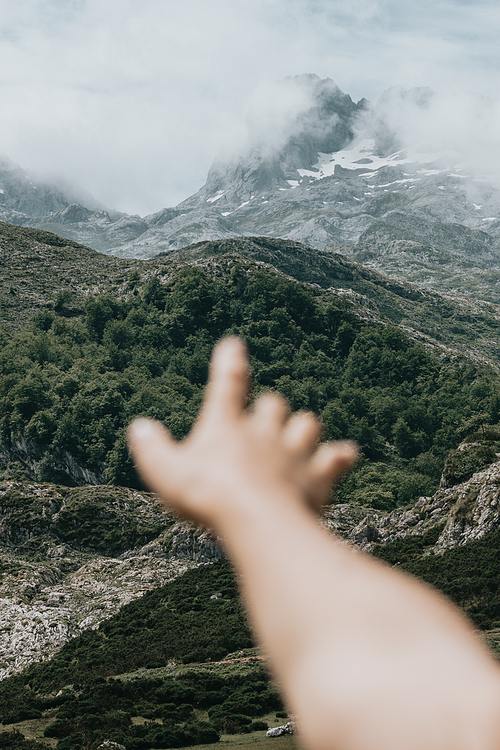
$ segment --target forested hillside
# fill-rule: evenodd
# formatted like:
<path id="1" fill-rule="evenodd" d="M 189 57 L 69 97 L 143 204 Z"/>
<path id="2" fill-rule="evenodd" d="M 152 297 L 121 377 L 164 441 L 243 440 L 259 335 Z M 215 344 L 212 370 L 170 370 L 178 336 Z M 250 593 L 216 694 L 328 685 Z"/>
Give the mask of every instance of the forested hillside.
<path id="1" fill-rule="evenodd" d="M 500 627 L 498 534 L 493 516 L 486 536 L 436 555 L 432 549 L 449 513 L 460 520 L 472 512 L 468 496 L 457 513 L 439 498 L 415 510 L 426 530 L 417 534 L 401 520 L 418 497 L 435 493 L 442 475 L 445 488 L 464 481 L 496 460 L 500 442 L 500 382 L 495 363 L 496 310 L 491 306 L 476 318 L 458 303 L 382 277 L 326 252 L 315 261 L 301 245 L 274 240 L 203 244 L 178 253 L 176 258 L 134 262 L 108 259 L 76 246 L 59 246 L 53 236 L 21 234 L 34 230 L 9 229 L 13 257 L 3 256 L 6 270 L 0 295 L 4 313 L 0 337 L 0 479 L 73 485 L 104 482 L 135 488 L 140 486 L 126 449 L 125 430 L 132 417 L 142 414 L 163 420 L 179 440 L 189 431 L 201 403 L 211 349 L 219 337 L 231 333 L 246 339 L 254 375 L 250 401 L 267 388 L 285 395 L 292 409 L 311 409 L 321 415 L 326 439 L 349 438 L 359 443 L 362 453 L 358 468 L 339 487 L 336 501 L 351 504 L 350 530 L 366 539 L 369 523 L 358 533 L 356 523 L 371 512 L 393 537 L 374 536 L 373 553 L 435 584 L 455 600 L 484 629 Z M 33 750 L 38 746 L 10 731 L 15 723 L 25 721 L 32 731 L 61 750 L 96 750 L 104 739 L 122 743 L 130 750 L 172 747 L 215 742 L 222 733 L 259 731 L 286 715 L 255 651 L 226 562 L 194 569 L 166 586 L 150 592 L 63 646 L 50 661 L 36 664 L 0 683 L 1 717 L 10 732 L 0 735 L 0 746 Z M 101 487 L 89 506 L 86 489 L 62 491 L 45 484 L 65 505 L 42 523 L 46 537 L 56 533 L 69 548 L 118 557 L 127 539 L 133 555 L 162 531 L 143 515 L 135 529 L 130 502 L 121 534 L 110 532 L 115 516 Z M 23 565 L 47 564 L 48 545 L 37 544 L 43 503 L 33 500 L 36 518 L 23 526 L 26 539 L 18 550 L 9 536 L 9 576 L 15 554 L 23 555 Z M 11 530 L 17 513 L 22 526 L 25 498 L 45 495 L 34 486 L 29 493 L 3 493 Z M 474 352 L 473 328 L 484 338 L 480 351 L 493 353 L 488 364 Z M 23 277 L 19 262 L 29 252 L 39 269 Z M 108 526 L 98 532 L 102 510 Z"/>
<path id="2" fill-rule="evenodd" d="M 414 497 L 434 491 L 447 453 L 473 425 L 497 423 L 500 405 L 498 377 L 493 371 L 464 360 L 441 358 L 393 325 L 361 320 L 349 303 L 265 269 L 248 271 L 235 262 L 228 275 L 219 277 L 192 265 L 180 270 L 171 282 L 162 284 L 154 275 L 139 293 L 125 299 L 110 295 L 88 295 L 81 314 L 68 314 L 63 300 L 55 310 L 42 310 L 35 315 L 32 326 L 11 336 L 4 335 L 0 354 L 1 402 L 1 441 L 10 462 L 4 469 L 5 477 L 20 470 L 16 458 L 41 481 L 82 482 L 71 467 L 81 466 L 91 478 L 134 487 L 138 483 L 127 455 L 123 431 L 132 417 L 141 413 L 163 420 L 179 440 L 188 432 L 200 405 L 211 348 L 220 336 L 234 332 L 246 340 L 252 359 L 254 394 L 271 387 L 286 395 L 292 409 L 311 409 L 321 415 L 328 440 L 347 436 L 361 444 L 364 459 L 358 473 L 344 486 L 342 498 L 386 508 L 410 502 Z M 378 483 L 367 491 L 363 477 L 369 466 L 386 465 L 390 470 L 377 469 Z"/>
<path id="3" fill-rule="evenodd" d="M 39 663 L 0 683 L 0 720 L 6 725 L 24 721 L 26 727 L 36 728 L 47 738 L 57 738 L 57 750 L 94 750 L 106 739 L 125 744 L 127 750 L 146 750 L 216 742 L 220 735 L 261 731 L 271 722 L 286 716 L 275 688 L 270 683 L 263 663 L 250 648 L 251 636 L 239 603 L 233 575 L 225 561 L 187 572 L 180 578 L 126 606 L 96 631 L 89 631 L 66 644 L 50 662 Z M 411 536 L 378 549 L 377 555 L 440 588 L 468 613 L 480 628 L 500 627 L 500 542 L 498 530 L 490 533 L 482 539 L 440 555 L 421 556 L 439 533 L 438 527 L 422 537 Z M 8 743 L 4 747 L 32 750 L 22 737 L 10 733 L 0 734 Z"/>

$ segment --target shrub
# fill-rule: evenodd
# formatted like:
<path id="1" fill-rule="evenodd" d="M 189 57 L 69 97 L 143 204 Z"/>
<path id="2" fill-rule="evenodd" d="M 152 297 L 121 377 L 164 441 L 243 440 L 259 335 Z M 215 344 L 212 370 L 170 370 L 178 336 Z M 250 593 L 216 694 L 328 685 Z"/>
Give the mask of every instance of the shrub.
<path id="1" fill-rule="evenodd" d="M 267 731 L 268 727 L 267 723 L 263 721 L 253 721 L 249 726 L 249 731 Z"/>
<path id="2" fill-rule="evenodd" d="M 500 450 L 500 442 L 483 442 L 481 443 L 472 443 L 460 445 L 458 449 L 451 452 L 447 457 L 443 471 L 443 483 L 447 488 L 466 481 L 471 478 L 473 474 L 483 470 L 492 463 L 498 460 L 497 454 Z"/>
<path id="3" fill-rule="evenodd" d="M 47 745 L 25 737 L 22 733 L 17 730 L 6 732 L 0 732 L 0 749 L 5 750 L 47 750 Z"/>

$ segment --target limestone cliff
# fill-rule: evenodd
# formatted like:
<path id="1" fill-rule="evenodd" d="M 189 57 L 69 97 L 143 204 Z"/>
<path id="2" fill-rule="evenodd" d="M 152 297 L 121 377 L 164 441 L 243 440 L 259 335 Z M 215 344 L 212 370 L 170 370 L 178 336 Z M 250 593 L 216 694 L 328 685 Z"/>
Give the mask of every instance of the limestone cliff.
<path id="1" fill-rule="evenodd" d="M 27 484 L 3 481 L 0 485 L 0 680 L 33 662 L 50 657 L 61 645 L 85 629 L 95 627 L 129 601 L 181 574 L 191 567 L 219 559 L 221 554 L 214 539 L 207 533 L 179 520 L 174 514 L 166 514 L 156 505 L 154 496 L 128 489 L 105 486 L 70 488 L 46 484 Z"/>
<path id="2" fill-rule="evenodd" d="M 223 552 L 210 534 L 160 510 L 153 495 L 128 489 L 105 486 L 69 488 L 46 484 L 3 482 L 0 486 L 0 595 L 2 602 L 0 613 L 0 679 L 19 671 L 33 661 L 48 658 L 69 639 L 88 628 L 94 628 L 129 601 L 181 574 L 189 568 L 219 560 Z M 500 525 L 500 460 L 453 487 L 442 486 L 432 497 L 422 497 L 414 505 L 386 512 L 354 505 L 331 505 L 325 511 L 320 521 L 327 529 L 358 549 L 367 552 L 398 539 L 435 530 L 434 539 L 423 554 L 441 553 L 445 550 L 480 538 Z"/>

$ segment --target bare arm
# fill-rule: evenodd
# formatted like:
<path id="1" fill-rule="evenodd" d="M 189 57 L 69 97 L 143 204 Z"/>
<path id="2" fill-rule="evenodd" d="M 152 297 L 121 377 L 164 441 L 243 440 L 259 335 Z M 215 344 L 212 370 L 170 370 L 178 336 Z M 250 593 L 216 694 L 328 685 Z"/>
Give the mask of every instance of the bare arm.
<path id="1" fill-rule="evenodd" d="M 206 398 L 199 420 L 186 440 L 176 444 L 168 432 L 157 423 L 142 419 L 132 424 L 129 436 L 134 459 L 143 478 L 167 505 L 217 531 L 223 537 L 228 553 L 242 576 L 243 595 L 256 633 L 266 651 L 292 713 L 297 714 L 302 738 L 309 750 L 481 750 L 500 748 L 500 670 L 472 635 L 470 626 L 453 606 L 423 585 L 343 545 L 320 527 L 313 512 L 327 499 L 331 485 L 356 459 L 356 450 L 348 443 L 317 444 L 321 428 L 312 414 L 289 415 L 284 401 L 276 396 L 262 396 L 251 411 L 244 410 L 249 382 L 245 350 L 239 339 L 224 339 L 214 352 Z"/>

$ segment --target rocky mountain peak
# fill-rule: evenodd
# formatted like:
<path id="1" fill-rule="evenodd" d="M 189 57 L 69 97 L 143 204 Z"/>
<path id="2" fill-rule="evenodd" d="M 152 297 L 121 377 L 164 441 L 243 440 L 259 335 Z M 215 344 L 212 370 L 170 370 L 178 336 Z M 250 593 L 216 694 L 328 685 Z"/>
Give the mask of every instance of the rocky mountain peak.
<path id="1" fill-rule="evenodd" d="M 218 161 L 213 164 L 204 187 L 180 206 L 193 206 L 201 200 L 223 204 L 235 199 L 246 200 L 269 189 L 288 189 L 291 182 L 301 180 L 297 169 L 312 167 L 317 161 L 319 152 L 334 152 L 346 146 L 354 138 L 354 124 L 357 114 L 367 105 L 364 100 L 357 104 L 330 79 L 321 79 L 310 73 L 286 78 L 275 85 L 276 100 L 264 114 L 258 106 L 248 116 L 248 147 L 239 156 L 228 161 Z"/>
<path id="2" fill-rule="evenodd" d="M 51 217 L 64 211 L 61 222 L 65 220 L 75 220 L 66 211 L 69 207 L 73 207 L 73 214 L 77 208 L 78 220 L 87 219 L 93 211 L 101 211 L 105 209 L 103 205 L 82 189 L 77 189 L 59 180 L 44 180 L 30 173 L 6 157 L 0 154 L 0 219 L 24 225 L 36 217 Z"/>
<path id="3" fill-rule="evenodd" d="M 60 190 L 39 183 L 28 175 L 26 171 L 5 157 L 0 157 L 0 207 L 9 209 L 32 216 L 43 216 L 61 210 L 67 206 L 68 202 Z"/>
<path id="4" fill-rule="evenodd" d="M 362 100 L 356 103 L 332 81 L 310 73 L 289 77 L 259 92 L 248 111 L 248 143 L 236 154 L 214 161 L 204 187 L 178 205 L 142 218 L 104 210 L 86 199 L 76 199 L 69 191 L 40 185 L 13 164 L 0 166 L 0 220 L 43 229 L 117 257 L 147 259 L 162 253 L 171 253 L 195 243 L 245 237 L 272 237 L 304 243 L 314 250 L 340 253 L 396 279 L 417 283 L 429 289 L 496 303 L 500 302 L 500 188 L 493 178 L 477 176 L 474 165 L 454 147 L 473 153 L 472 145 L 450 137 L 450 116 L 443 117 L 456 103 L 450 95 L 437 94 L 425 86 L 407 90 L 397 85 L 387 90 L 374 105 Z M 459 106 L 475 109 L 473 99 Z M 483 163 L 492 162 L 483 152 Z"/>

